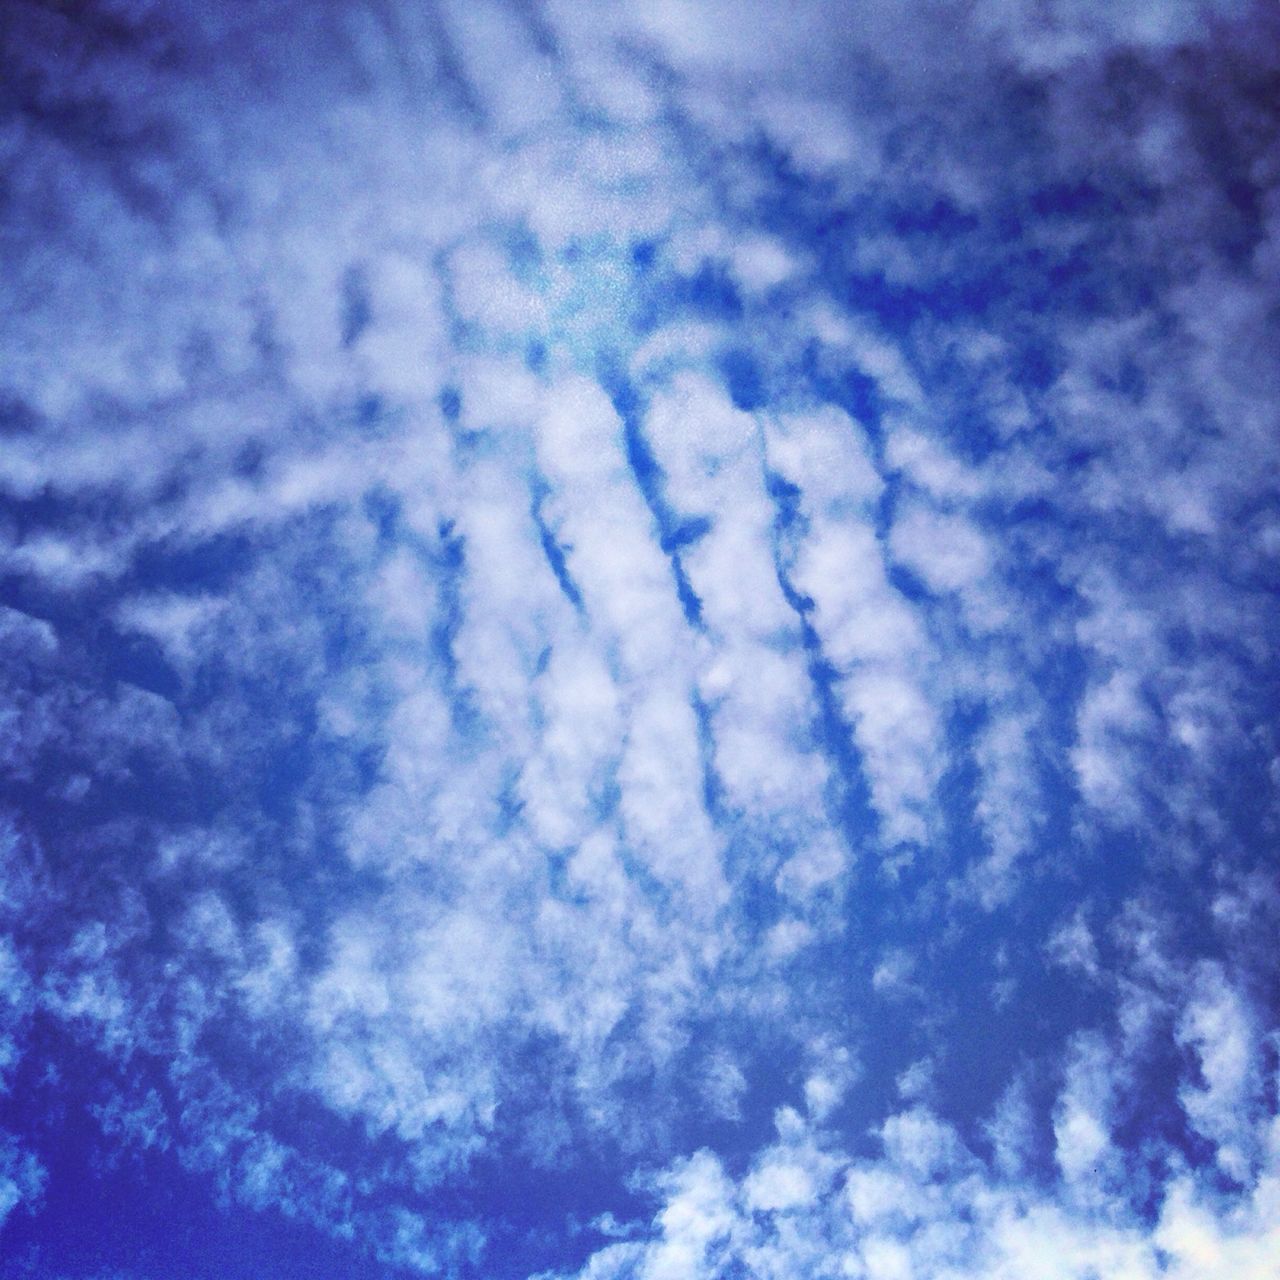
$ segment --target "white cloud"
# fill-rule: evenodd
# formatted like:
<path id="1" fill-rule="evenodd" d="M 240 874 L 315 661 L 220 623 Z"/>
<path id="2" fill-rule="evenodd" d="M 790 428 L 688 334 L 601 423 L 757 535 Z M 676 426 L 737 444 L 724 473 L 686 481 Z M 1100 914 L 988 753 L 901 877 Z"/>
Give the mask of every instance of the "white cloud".
<path id="1" fill-rule="evenodd" d="M 836 1273 L 866 1278 L 888 1276 L 1003 1277 L 1048 1280 L 1154 1280 L 1158 1276 L 1205 1280 L 1225 1273 L 1262 1277 L 1273 1265 L 1277 1148 L 1269 1143 L 1267 1171 L 1247 1174 L 1239 1191 L 1224 1195 L 1208 1171 L 1190 1172 L 1176 1149 L 1166 1148 L 1155 1188 L 1159 1214 L 1154 1222 L 1140 1208 L 1144 1193 L 1121 1178 L 1109 1182 L 1097 1171 L 1115 1158 L 1109 1115 L 1120 1094 L 1134 1086 L 1100 1037 L 1076 1041 L 1055 1115 L 1060 1182 L 1026 1178 L 1023 1171 L 1029 1102 L 1025 1088 L 1007 1096 L 990 1130 L 998 1137 L 996 1166 L 991 1168 L 967 1148 L 953 1128 L 920 1106 L 888 1117 L 879 1130 L 881 1153 L 857 1158 L 842 1154 L 820 1127 L 810 1129 L 794 1112 L 780 1111 L 778 1140 L 760 1152 L 747 1173 L 735 1184 L 705 1151 L 649 1185 L 665 1201 L 646 1239 L 601 1250 L 577 1275 L 584 1277 L 660 1274 L 677 1260 L 685 1277 L 710 1279 L 744 1267 L 763 1276 Z M 1201 971 L 1202 994 L 1190 996 L 1189 1018 L 1203 1018 L 1204 999 L 1228 999 L 1219 974 Z M 1269 1119 L 1241 1122 L 1256 1137 L 1270 1132 Z"/>
<path id="2" fill-rule="evenodd" d="M 29 1210 L 35 1208 L 47 1180 L 47 1172 L 33 1154 L 22 1149 L 12 1135 L 0 1130 L 0 1227 L 19 1205 L 25 1204 Z"/>
<path id="3" fill-rule="evenodd" d="M 1182 1086 L 1178 1097 L 1194 1128 L 1214 1144 L 1219 1166 L 1238 1183 L 1247 1183 L 1257 1156 L 1255 1145 L 1261 1080 L 1256 1053 L 1258 1038 L 1246 1006 L 1237 991 L 1229 984 L 1221 968 L 1206 961 L 1196 972 L 1194 994 L 1178 1027 L 1178 1040 L 1197 1055 L 1201 1084 Z"/>
<path id="4" fill-rule="evenodd" d="M 1071 752 L 1071 760 L 1082 795 L 1089 804 L 1108 813 L 1122 822 L 1135 819 L 1138 811 L 1133 789 L 1139 770 L 1133 747 L 1134 740 L 1152 724 L 1152 715 L 1131 672 L 1121 670 L 1113 673 L 1103 682 L 1095 683 L 1087 690 L 1077 713 L 1077 741 Z"/>
<path id="5" fill-rule="evenodd" d="M 1055 1158 L 1070 1193 L 1088 1204 L 1100 1197 L 1109 1178 L 1114 1174 L 1116 1157 L 1110 1136 L 1114 1086 L 1113 1065 L 1106 1047 L 1098 1037 L 1085 1035 L 1076 1039 L 1068 1062 L 1066 1083 L 1054 1117 Z"/>
<path id="6" fill-rule="evenodd" d="M 979 583 L 990 571 L 991 553 L 987 540 L 972 524 L 964 519 L 932 511 L 922 506 L 913 506 L 898 514 L 890 534 L 890 547 L 895 558 L 915 572 L 934 591 L 962 591 Z"/>
<path id="7" fill-rule="evenodd" d="M 784 1114 L 781 1134 L 739 1177 L 705 1151 L 667 1169 L 650 1238 L 611 1244 L 587 1273 L 682 1278 L 746 1267 L 763 1276 L 1260 1275 L 1277 1193 L 1259 1016 L 1235 970 L 1270 972 L 1254 953 L 1268 908 L 1235 864 L 1255 860 L 1245 786 L 1213 772 L 1277 755 L 1264 704 L 1273 663 L 1267 494 L 1275 458 L 1266 265 L 1275 255 L 1274 177 L 1252 139 L 1267 129 L 1224 92 L 1230 6 L 1155 16 L 1133 5 L 979 5 L 975 28 L 913 17 L 910 56 L 902 55 L 903 14 L 872 3 L 852 23 L 827 4 L 349 6 L 326 20 L 262 28 L 211 10 L 153 64 L 122 39 L 22 70 L 42 87 L 37 120 L 9 133 L 2 549 L 16 600 L 0 613 L 0 763 L 31 828 L 54 832 L 47 863 L 25 839 L 6 852 L 0 906 L 0 1071 L 14 1077 L 35 1007 L 122 1060 L 142 1046 L 164 1066 L 180 1104 L 172 1111 L 173 1148 L 239 1199 L 365 1238 L 385 1265 L 431 1272 L 473 1259 L 479 1235 L 404 1211 L 377 1215 L 366 1200 L 453 1179 L 509 1142 L 549 1163 L 612 1144 L 668 1161 L 691 1096 L 733 1120 L 792 1068 L 809 1119 Z M 1045 884 L 1090 875 L 1089 906 L 1055 908 L 1048 955 L 1121 1009 L 1119 1039 L 1077 1036 L 1059 1099 L 1032 1115 L 1030 1082 L 990 1122 L 996 1172 L 944 1120 L 946 1044 L 931 1077 L 919 1044 L 878 1044 L 876 1002 L 909 1000 L 933 1029 L 952 994 L 920 966 L 921 948 L 885 942 L 910 927 L 962 963 L 986 964 L 991 931 L 1018 928 Z M 1131 1157 L 1117 1128 L 1140 1049 L 1168 1026 L 1194 1068 L 1173 1090 L 1233 1190 L 1215 1186 L 1186 1152 L 1162 1188 L 1155 1236 L 1118 1199 Z M 1100 947 L 1118 891 L 1095 854 L 1123 826 L 1125 872 L 1145 884 L 1154 857 L 1181 894 L 1212 864 L 1214 927 L 1230 961 L 1191 967 L 1110 923 L 1134 976 Z M 386 1185 L 357 1185 L 292 1142 L 269 1099 L 238 1092 L 219 1073 L 221 1055 L 384 1137 Z M 994 981 L 1004 1017 L 1035 995 L 1041 933 L 1001 952 Z M 171 701 L 129 683 L 130 637 L 150 637 L 184 678 Z M 153 1093 L 125 1093 L 101 1109 L 110 1134 L 162 1145 Z M 1234 142 L 1207 162 L 1183 111 L 1185 63 Z M 721 358 L 741 348 L 768 404 L 738 409 L 725 389 Z M 860 1057 L 911 1109 L 868 1115 L 852 1081 Z M 0 1218 L 39 1183 L 28 1157 L 0 1155 Z M 746 1020 L 767 1018 L 786 1048 L 766 1064 L 752 1056 Z M 841 1155 L 843 1122 L 875 1126 L 882 1155 Z M 1103 68 L 1137 67 L 1122 129 Z M 86 103 L 115 146 L 90 149 L 71 124 Z M 1053 1149 L 1058 1180 L 1023 1181 L 1036 1148 Z M 698 297 L 703 265 L 733 283 L 723 299 Z M 862 884 L 864 840 L 892 873 Z M 1025 236 L 1005 244 L 1002 219 L 1026 221 Z M 658 470 L 638 476 L 634 454 L 651 449 Z M 879 839 L 863 834 L 864 781 Z"/>
<path id="8" fill-rule="evenodd" d="M 839 673 L 839 691 L 888 842 L 917 842 L 925 839 L 931 796 L 940 772 L 938 712 L 921 686 L 921 670 L 928 662 L 924 633 L 914 609 L 888 582 L 879 544 L 870 526 L 829 520 L 817 521 L 799 550 L 792 575 L 794 585 L 814 602 L 813 622 L 826 656 Z"/>
<path id="9" fill-rule="evenodd" d="M 1048 955 L 1053 962 L 1070 970 L 1077 970 L 1090 979 L 1097 979 L 1100 971 L 1096 941 L 1086 919 L 1083 907 L 1078 907 L 1073 916 L 1061 924 L 1050 937 L 1047 946 Z"/>

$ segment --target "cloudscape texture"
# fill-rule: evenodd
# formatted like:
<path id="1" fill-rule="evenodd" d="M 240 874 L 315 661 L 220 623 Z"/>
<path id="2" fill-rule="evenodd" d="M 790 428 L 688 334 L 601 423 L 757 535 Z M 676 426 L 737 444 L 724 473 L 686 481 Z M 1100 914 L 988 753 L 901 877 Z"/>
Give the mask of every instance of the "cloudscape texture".
<path id="1" fill-rule="evenodd" d="M 8 0 L 0 11 L 0 1266 L 4 1280 L 837 1280 L 1265 1280 L 1280 1267 L 1280 666 L 1280 10 L 1265 0 L 240 0 Z"/>

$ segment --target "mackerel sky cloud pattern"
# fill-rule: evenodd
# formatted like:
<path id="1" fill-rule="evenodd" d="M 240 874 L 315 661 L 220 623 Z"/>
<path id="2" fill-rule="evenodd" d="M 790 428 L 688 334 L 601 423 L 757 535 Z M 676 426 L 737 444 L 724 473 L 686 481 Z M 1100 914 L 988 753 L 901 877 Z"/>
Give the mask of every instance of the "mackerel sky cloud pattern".
<path id="1" fill-rule="evenodd" d="M 1260 0 L 869 0 L 858 2 L 324 0 L 10 0 L 0 22 L 0 1276 L 17 1280 L 226 1280 L 321 1277 L 523 1280 L 1264 1280 L 1280 1258 L 1280 929 L 1277 602 L 1280 578 L 1280 13 Z"/>

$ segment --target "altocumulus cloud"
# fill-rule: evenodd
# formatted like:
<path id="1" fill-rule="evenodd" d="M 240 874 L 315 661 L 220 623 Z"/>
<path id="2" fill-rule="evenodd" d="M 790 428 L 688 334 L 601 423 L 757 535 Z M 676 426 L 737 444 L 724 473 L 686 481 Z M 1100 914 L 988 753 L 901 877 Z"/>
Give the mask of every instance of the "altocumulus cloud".
<path id="1" fill-rule="evenodd" d="M 0 18 L 0 307 L 0 1256 L 5 1276 L 74 1280 L 343 1275 L 682 1280 L 783 1277 L 1183 1280 L 1272 1275 L 1280 1248 L 1276 590 L 1279 582 L 1280 21 L 1251 0 L 703 3 L 94 0 L 79 5 L 12 0 Z"/>

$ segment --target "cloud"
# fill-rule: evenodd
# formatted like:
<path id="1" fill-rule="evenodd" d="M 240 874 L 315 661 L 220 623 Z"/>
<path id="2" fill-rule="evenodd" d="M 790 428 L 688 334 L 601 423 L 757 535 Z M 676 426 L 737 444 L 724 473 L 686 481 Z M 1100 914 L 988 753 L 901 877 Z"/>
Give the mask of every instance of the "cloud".
<path id="1" fill-rule="evenodd" d="M 1256 1157 L 1250 1117 L 1257 1116 L 1261 1077 L 1256 1055 L 1257 1033 L 1251 1029 L 1249 1012 L 1220 969 L 1207 962 L 1196 973 L 1196 996 L 1189 1004 L 1177 1032 L 1179 1040 L 1196 1054 L 1202 1084 L 1184 1086 L 1178 1096 L 1193 1126 L 1217 1147 L 1217 1160 L 1224 1171 L 1238 1182 L 1247 1183 Z"/>
<path id="2" fill-rule="evenodd" d="M 1099 1182 L 1098 1171 L 1117 1158 L 1111 1109 L 1130 1085 L 1102 1036 L 1079 1038 L 1068 1059 L 1054 1122 L 1060 1183 L 1020 1178 L 1016 1159 L 992 1168 L 964 1144 L 954 1127 L 919 1105 L 888 1117 L 878 1131 L 879 1151 L 862 1157 L 843 1153 L 819 1123 L 811 1127 L 790 1109 L 778 1112 L 778 1139 L 758 1153 L 744 1178 L 730 1179 L 708 1151 L 652 1181 L 649 1192 L 662 1200 L 645 1238 L 599 1251 L 576 1276 L 659 1275 L 676 1257 L 688 1277 L 727 1276 L 744 1267 L 759 1275 L 840 1274 L 880 1278 L 900 1275 L 1085 1277 L 1209 1277 L 1234 1264 L 1246 1275 L 1262 1275 L 1277 1235 L 1268 1215 L 1275 1191 L 1274 1169 L 1249 1175 L 1231 1196 L 1218 1191 L 1210 1168 L 1188 1169 L 1177 1151 L 1165 1148 L 1166 1164 L 1157 1184 L 1155 1216 L 1142 1212 L 1142 1193 L 1125 1178 Z M 1008 1132 L 1013 1112 L 1004 1104 L 998 1127 Z M 1186 1007 L 1193 1018 L 1201 997 L 1191 994 Z M 1267 1120 L 1253 1134 L 1270 1132 Z"/>
<path id="3" fill-rule="evenodd" d="M 0 1226 L 19 1205 L 31 1212 L 36 1208 L 47 1179 L 46 1170 L 32 1154 L 20 1148 L 11 1134 L 0 1134 Z"/>
<path id="4" fill-rule="evenodd" d="M 353 4 L 313 11 L 270 0 L 232 13 L 163 6 L 17 4 L 0 37 L 13 82 L 0 121 L 7 172 L 0 470 L 0 1120 L 0 1216 L 19 1223 L 58 1171 L 54 1077 L 89 1169 L 123 1148 L 193 1171 L 234 1214 L 286 1215 L 400 1273 L 620 1275 L 1194 1275 L 1262 1267 L 1275 1179 L 1270 1016 L 1253 995 L 1274 985 L 1266 835 L 1275 825 L 1275 309 L 1274 20 L 1257 5 L 1028 4 L 798 5 Z M 60 1190 L 30 1223 L 58 1273 Z"/>

